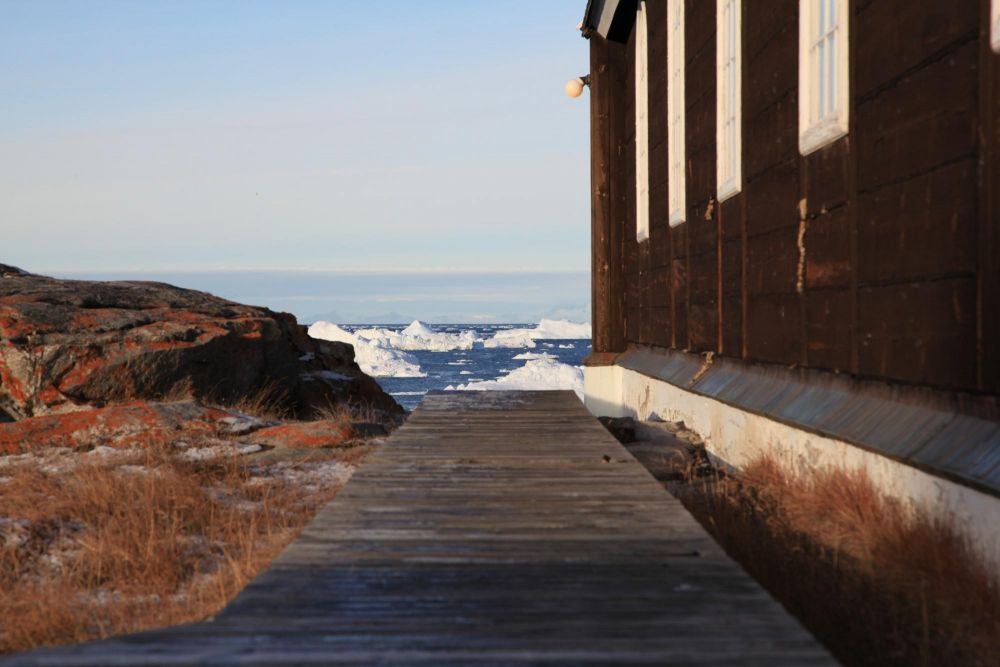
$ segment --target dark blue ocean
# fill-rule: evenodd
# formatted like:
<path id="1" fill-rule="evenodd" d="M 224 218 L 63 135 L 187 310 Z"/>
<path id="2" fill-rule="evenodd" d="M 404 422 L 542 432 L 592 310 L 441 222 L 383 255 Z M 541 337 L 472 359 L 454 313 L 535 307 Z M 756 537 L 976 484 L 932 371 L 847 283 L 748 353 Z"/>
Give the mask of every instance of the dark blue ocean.
<path id="1" fill-rule="evenodd" d="M 590 351 L 592 342 L 588 339 L 569 339 L 565 340 L 535 340 L 535 348 L 486 348 L 478 342 L 473 349 L 442 352 L 418 350 L 407 352 L 418 360 L 422 371 L 426 373 L 427 377 L 376 378 L 377 382 L 407 410 L 415 409 L 426 392 L 479 380 L 495 380 L 524 365 L 527 361 L 513 358 L 525 352 L 548 353 L 563 363 L 579 367 Z M 476 332 L 480 338 L 490 339 L 497 331 L 514 328 L 534 328 L 534 323 L 513 324 L 443 324 L 431 325 L 437 332 L 456 333 L 471 330 Z M 373 326 L 399 331 L 407 325 L 384 325 L 356 324 L 341 326 L 350 331 Z"/>

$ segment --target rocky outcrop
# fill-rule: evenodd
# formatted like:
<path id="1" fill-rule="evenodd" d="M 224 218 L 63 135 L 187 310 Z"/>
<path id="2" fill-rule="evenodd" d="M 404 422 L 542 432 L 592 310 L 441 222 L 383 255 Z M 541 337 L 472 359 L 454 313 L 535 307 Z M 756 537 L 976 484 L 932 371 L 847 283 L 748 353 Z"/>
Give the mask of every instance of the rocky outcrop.
<path id="1" fill-rule="evenodd" d="M 104 446 L 122 448 L 164 445 L 184 437 L 215 435 L 230 414 L 223 410 L 205 407 L 192 402 L 167 403 L 163 404 L 136 401 L 112 407 L 91 409 L 24 419 L 17 422 L 0 424 L 0 454 L 18 454 L 50 447 L 77 449 L 88 449 Z"/>
<path id="2" fill-rule="evenodd" d="M 257 445 L 244 451 L 255 452 L 265 449 L 308 449 L 339 447 L 367 437 L 369 424 L 360 423 L 358 429 L 345 419 L 326 419 L 306 422 L 265 420 L 235 411 L 203 406 L 193 401 L 165 402 L 135 401 L 125 404 L 36 417 L 0 424 L 0 455 L 40 453 L 52 448 L 89 451 L 99 448 L 136 449 L 171 447 L 180 449 L 223 446 L 233 448 L 242 445 Z"/>
<path id="3" fill-rule="evenodd" d="M 232 302 L 205 293 L 152 282 L 109 282 L 62 280 L 31 274 L 0 263 L 0 422 L 134 401 L 187 397 L 206 403 L 229 407 L 244 402 L 267 402 L 269 409 L 303 419 L 314 418 L 333 405 L 356 404 L 371 408 L 389 422 L 401 418 L 404 410 L 354 363 L 354 350 L 349 344 L 312 340 L 292 315 Z"/>

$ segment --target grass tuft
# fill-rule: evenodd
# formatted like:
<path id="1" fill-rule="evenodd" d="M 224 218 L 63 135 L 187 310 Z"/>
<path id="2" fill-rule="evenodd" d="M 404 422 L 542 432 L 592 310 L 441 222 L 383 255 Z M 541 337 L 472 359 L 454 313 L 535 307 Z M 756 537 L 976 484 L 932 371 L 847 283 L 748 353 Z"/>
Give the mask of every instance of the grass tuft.
<path id="1" fill-rule="evenodd" d="M 291 541 L 320 507 L 332 498 L 344 480 L 324 473 L 343 456 L 319 451 L 310 460 L 272 464 L 272 469 L 231 456 L 208 461 L 189 461 L 169 447 L 154 447 L 102 457 L 77 454 L 73 464 L 57 470 L 43 462 L 23 461 L 0 470 L 0 618 L 17 619 L 16 623 L 0 623 L 0 652 L 20 651 L 44 645 L 66 644 L 206 618 L 216 613 Z"/>
<path id="2" fill-rule="evenodd" d="M 725 549 L 794 614 L 846 665 L 1000 665 L 1000 578 L 954 523 L 925 509 L 908 507 L 882 493 L 863 470 L 828 469 L 794 476 L 772 458 L 761 458 L 749 464 L 739 478 L 720 476 L 671 486 L 676 494 Z"/>

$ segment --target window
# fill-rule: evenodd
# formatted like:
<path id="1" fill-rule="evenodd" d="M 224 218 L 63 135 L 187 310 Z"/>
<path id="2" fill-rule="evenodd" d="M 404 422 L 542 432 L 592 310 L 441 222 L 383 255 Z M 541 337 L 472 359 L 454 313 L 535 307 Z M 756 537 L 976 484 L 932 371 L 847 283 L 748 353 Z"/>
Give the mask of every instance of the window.
<path id="1" fill-rule="evenodd" d="M 638 242 L 649 238 L 649 161 L 648 150 L 649 146 L 648 135 L 648 60 L 647 27 L 645 2 L 639 2 L 636 19 L 635 56 L 635 130 L 636 214 L 636 235 Z"/>
<path id="2" fill-rule="evenodd" d="M 716 35 L 717 55 L 717 198 L 722 201 L 739 192 L 742 186 L 741 131 L 741 108 L 742 104 L 741 75 L 741 0 L 717 0 L 717 31 Z"/>
<path id="3" fill-rule="evenodd" d="M 684 0 L 668 0 L 668 117 L 669 121 L 668 142 L 668 186 L 669 222 L 672 227 L 685 221 L 686 201 L 685 121 Z"/>
<path id="4" fill-rule="evenodd" d="M 1000 0 L 991 0 L 991 45 L 994 51 L 1000 53 Z"/>
<path id="5" fill-rule="evenodd" d="M 847 134 L 849 109 L 848 72 L 848 0 L 800 0 L 799 104 L 799 149 L 804 156 Z"/>

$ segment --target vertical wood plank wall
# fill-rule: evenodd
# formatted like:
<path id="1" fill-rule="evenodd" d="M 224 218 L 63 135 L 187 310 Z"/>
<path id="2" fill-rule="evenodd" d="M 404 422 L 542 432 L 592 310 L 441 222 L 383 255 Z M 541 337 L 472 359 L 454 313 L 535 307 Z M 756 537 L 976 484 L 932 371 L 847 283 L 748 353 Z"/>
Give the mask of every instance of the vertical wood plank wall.
<path id="1" fill-rule="evenodd" d="M 610 57 L 622 73 L 592 94 L 605 96 L 618 126 L 609 125 L 606 151 L 613 159 L 607 233 L 621 238 L 620 295 L 620 315 L 598 307 L 595 272 L 595 331 L 609 331 L 594 350 L 619 351 L 629 342 L 856 374 L 863 377 L 988 393 L 1000 392 L 1000 207 L 1000 161 L 1000 57 L 988 48 L 989 0 L 950 3 L 933 0 L 853 0 L 851 7 L 851 128 L 848 136 L 806 157 L 798 153 L 798 0 L 743 0 L 743 191 L 720 204 L 716 199 L 716 124 L 715 1 L 686 0 L 687 222 L 671 229 L 667 221 L 667 2 L 647 1 L 650 92 L 650 240 L 639 244 L 635 236 L 634 145 L 634 35 L 623 45 L 592 37 L 593 68 Z"/>

